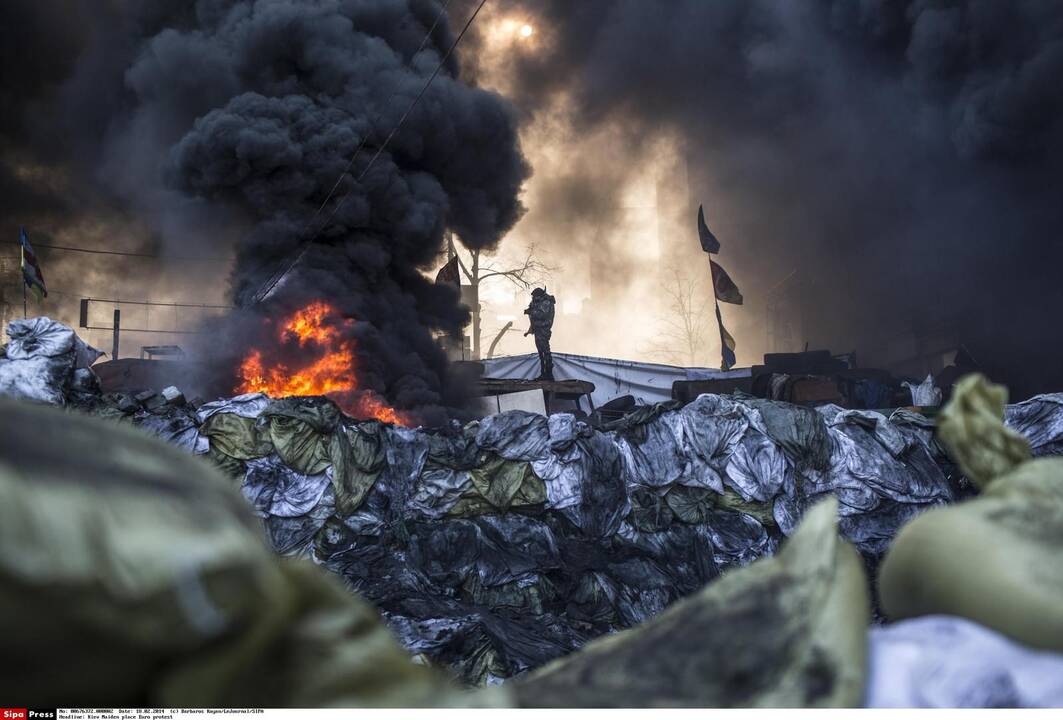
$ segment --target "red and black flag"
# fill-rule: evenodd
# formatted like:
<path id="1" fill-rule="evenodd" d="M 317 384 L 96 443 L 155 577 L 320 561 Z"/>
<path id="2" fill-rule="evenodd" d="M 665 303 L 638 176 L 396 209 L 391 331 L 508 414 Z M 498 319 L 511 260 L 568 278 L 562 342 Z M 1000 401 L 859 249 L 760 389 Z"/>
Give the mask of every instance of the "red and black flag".
<path id="1" fill-rule="evenodd" d="M 35 295 L 40 302 L 48 294 L 42 272 L 34 252 L 29 242 L 28 236 L 24 227 L 20 227 L 19 241 L 21 248 L 21 267 L 25 284 Z"/>
<path id="2" fill-rule="evenodd" d="M 434 282 L 438 284 L 451 284 L 460 288 L 460 273 L 458 256 L 455 254 L 439 271 Z"/>

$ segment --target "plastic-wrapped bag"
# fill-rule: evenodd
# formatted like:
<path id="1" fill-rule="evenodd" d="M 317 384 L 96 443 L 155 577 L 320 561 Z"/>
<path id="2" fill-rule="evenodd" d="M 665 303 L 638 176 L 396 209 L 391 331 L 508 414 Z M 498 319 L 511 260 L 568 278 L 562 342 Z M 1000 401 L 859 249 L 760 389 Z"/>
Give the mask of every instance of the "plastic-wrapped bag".
<path id="1" fill-rule="evenodd" d="M 475 705 L 506 702 L 500 688 L 474 694 L 461 692 L 441 674 L 411 663 L 372 607 L 309 562 L 278 559 L 261 541 L 261 530 L 241 496 L 206 463 L 142 432 L 76 414 L 0 399 L 0 631 L 9 650 L 23 659 L 0 672 L 0 693 L 37 705 L 266 707 Z"/>
<path id="2" fill-rule="evenodd" d="M 996 708 L 1063 707 L 1063 655 L 1036 651 L 1020 646 L 997 633 L 962 618 L 946 616 L 928 616 L 870 629 L 866 707 Z"/>
<path id="3" fill-rule="evenodd" d="M 66 405 L 66 394 L 76 379 L 78 390 L 90 383 L 86 377 L 75 378 L 75 370 L 86 370 L 102 353 L 81 341 L 72 329 L 47 317 L 11 320 L 6 331 L 10 339 L 0 360 L 0 395 L 57 405 Z"/>
<path id="4" fill-rule="evenodd" d="M 1023 437 L 1002 424 L 1007 392 L 976 374 L 961 379 L 940 421 L 939 436 L 966 475 L 983 490 L 978 497 L 947 507 L 930 510 L 903 527 L 894 541 L 881 568 L 879 585 L 883 608 L 890 618 L 899 619 L 930 614 L 962 616 L 1033 647 L 1063 651 L 1063 458 L 1030 459 L 1030 448 Z"/>
<path id="5" fill-rule="evenodd" d="M 829 499 L 814 507 L 776 557 L 762 559 L 747 567 L 726 573 L 701 591 L 678 602 L 640 627 L 595 640 L 577 654 L 554 662 L 512 685 L 520 705 L 564 707 L 826 707 L 862 704 L 869 603 L 861 560 L 855 550 L 838 537 L 836 524 L 837 500 Z"/>

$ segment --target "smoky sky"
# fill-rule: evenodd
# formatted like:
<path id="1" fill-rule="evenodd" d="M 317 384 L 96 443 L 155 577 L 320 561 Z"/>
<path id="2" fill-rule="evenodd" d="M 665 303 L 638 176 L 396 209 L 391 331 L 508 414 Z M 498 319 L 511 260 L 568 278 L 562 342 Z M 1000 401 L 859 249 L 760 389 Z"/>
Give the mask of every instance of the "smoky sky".
<path id="1" fill-rule="evenodd" d="M 452 57 L 384 149 L 385 143 L 455 37 L 451 21 L 436 0 L 199 0 L 195 2 L 17 2 L 2 11 L 16 43 L 5 47 L 2 96 L 6 102 L 0 182 L 18 185 L 26 196 L 13 203 L 24 221 L 54 227 L 86 215 L 105 217 L 108 206 L 145 224 L 145 240 L 168 252 L 234 254 L 228 297 L 243 308 L 209 329 L 208 347 L 218 363 L 232 367 L 252 342 L 264 341 L 279 318 L 312 299 L 327 299 L 351 320 L 363 384 L 407 409 L 448 404 L 445 359 L 434 335 L 458 331 L 469 316 L 452 288 L 433 284 L 421 274 L 438 260 L 445 228 L 457 232 L 468 247 L 493 249 L 524 212 L 517 193 L 530 171 L 518 145 L 516 115 L 503 97 L 462 82 L 457 55 Z M 250 296 L 305 248 L 301 261 L 265 303 L 249 307 Z M 60 176 L 94 190 L 75 202 L 44 180 Z M 187 272 L 187 291 L 196 293 L 196 276 Z M 24 167 L 32 165 L 44 181 L 28 177 Z"/>
<path id="2" fill-rule="evenodd" d="M 507 64 L 507 93 L 527 119 L 551 109 L 561 97 L 577 133 L 611 125 L 633 142 L 670 133 L 679 138 L 696 201 L 705 202 L 710 224 L 725 243 L 721 263 L 737 269 L 746 295 L 763 293 L 796 268 L 804 290 L 789 300 L 806 319 L 805 341 L 841 352 L 865 349 L 865 358 L 903 333 L 947 325 L 984 367 L 1021 394 L 1063 388 L 1062 338 L 1057 319 L 1063 305 L 1061 222 L 1063 218 L 1063 96 L 1058 90 L 1063 71 L 1063 4 L 1049 0 L 886 1 L 692 0 L 529 0 L 506 4 L 506 11 L 534 23 L 542 48 L 535 53 L 515 53 Z M 608 195 L 623 178 L 601 183 L 571 191 Z M 641 172 L 634 149 L 628 175 Z"/>
<path id="3" fill-rule="evenodd" d="M 811 346 L 873 355 L 902 334 L 943 325 L 955 331 L 977 361 L 1019 395 L 1063 387 L 1060 332 L 1063 139 L 1058 81 L 1063 69 L 1063 5 L 1049 0 L 896 1 L 510 0 L 488 6 L 532 21 L 541 48 L 508 58 L 505 99 L 476 88 L 481 56 L 472 34 L 364 181 L 354 182 L 473 7 L 471 0 L 455 0 L 423 49 L 417 51 L 440 6 L 432 0 L 225 0 L 130 2 L 123 0 L 9 0 L 0 5 L 0 232 L 11 238 L 24 223 L 36 239 L 92 230 L 85 244 L 145 248 L 165 254 L 236 254 L 227 297 L 243 298 L 297 248 L 304 229 L 359 142 L 367 146 L 338 188 L 351 196 L 317 237 L 272 313 L 278 315 L 314 294 L 333 293 L 358 324 L 369 385 L 410 407 L 439 400 L 445 368 L 431 336 L 465 320 L 453 294 L 424 281 L 419 272 L 434 262 L 447 226 L 473 247 L 491 248 L 521 219 L 520 187 L 530 174 L 515 136 L 519 125 L 557 109 L 560 97 L 574 135 L 608 129 L 617 139 L 608 158 L 573 157 L 571 170 L 544 190 L 559 228 L 600 225 L 625 181 L 645 171 L 640 162 L 662 134 L 678 138 L 695 202 L 705 202 L 710 224 L 725 245 L 720 260 L 740 284 L 750 307 L 796 268 L 802 290 L 788 298 Z M 145 294 L 164 279 L 190 296 L 216 290 L 219 280 L 182 266 L 180 276 L 44 253 L 46 279 L 116 285 Z M 610 233 L 594 232 L 599 267 L 610 267 Z M 242 324 L 223 338 L 235 352 L 246 338 Z"/>

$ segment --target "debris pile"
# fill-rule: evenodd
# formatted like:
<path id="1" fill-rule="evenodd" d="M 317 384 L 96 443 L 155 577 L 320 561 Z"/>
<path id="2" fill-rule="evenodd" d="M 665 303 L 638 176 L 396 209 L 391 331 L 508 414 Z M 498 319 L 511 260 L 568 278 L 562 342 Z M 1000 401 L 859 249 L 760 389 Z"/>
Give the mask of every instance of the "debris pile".
<path id="1" fill-rule="evenodd" d="M 10 321 L 7 328 L 9 342 L 0 349 L 0 395 L 63 406 L 69 402 L 84 402 L 99 394 L 99 383 L 90 367 L 103 353 L 86 344 L 69 328 L 46 317 Z"/>
<path id="2" fill-rule="evenodd" d="M 175 387 L 158 394 L 93 396 L 71 380 L 81 369 L 72 361 L 66 373 L 50 373 L 33 399 L 77 406 L 97 415 L 129 421 L 215 463 L 230 476 L 261 519 L 271 546 L 281 554 L 307 556 L 344 578 L 349 587 L 374 603 L 410 652 L 449 668 L 467 684 L 490 684 L 548 663 L 601 635 L 640 624 L 729 569 L 772 554 L 816 502 L 829 496 L 837 499 L 839 530 L 874 568 L 900 526 L 927 508 L 953 501 L 966 490 L 934 437 L 932 421 L 902 409 L 891 414 L 826 406 L 814 409 L 746 396 L 703 395 L 685 406 L 675 402 L 642 407 L 597 431 L 569 414 L 544 416 L 515 411 L 437 430 L 411 429 L 347 417 L 326 397 L 272 399 L 257 393 L 203 403 L 186 400 Z M 1042 396 L 1008 408 L 1008 419 L 1044 454 L 1063 449 L 1063 396 Z M 2 392 L 29 398 L 16 380 Z M 59 330 L 40 327 L 50 338 Z"/>

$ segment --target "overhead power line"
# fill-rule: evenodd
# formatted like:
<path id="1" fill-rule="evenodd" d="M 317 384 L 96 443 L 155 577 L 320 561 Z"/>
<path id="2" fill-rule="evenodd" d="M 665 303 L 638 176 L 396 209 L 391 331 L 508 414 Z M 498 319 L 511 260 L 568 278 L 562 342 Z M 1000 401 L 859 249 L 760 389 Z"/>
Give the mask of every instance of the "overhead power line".
<path id="1" fill-rule="evenodd" d="M 224 305 L 193 303 L 125 300 L 115 299 L 108 299 L 85 297 L 84 301 L 108 304 L 139 305 L 146 306 L 172 307 L 206 309 L 233 309 L 232 305 Z"/>
<path id="2" fill-rule="evenodd" d="M 221 262 L 230 260 L 230 257 L 210 257 L 174 256 L 144 253 L 107 250 L 91 248 L 83 248 L 53 245 L 34 242 L 34 247 L 55 250 L 93 254 L 171 260 L 210 262 Z"/>

